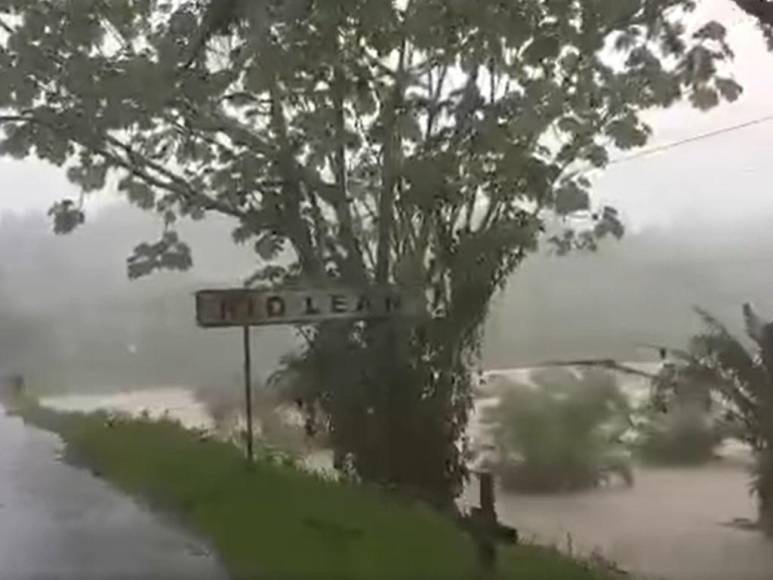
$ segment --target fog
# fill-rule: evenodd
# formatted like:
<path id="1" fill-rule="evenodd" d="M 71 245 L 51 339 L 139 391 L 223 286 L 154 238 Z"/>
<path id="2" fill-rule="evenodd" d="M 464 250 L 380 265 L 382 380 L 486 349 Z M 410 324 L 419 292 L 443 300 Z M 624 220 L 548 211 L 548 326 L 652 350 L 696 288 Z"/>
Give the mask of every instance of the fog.
<path id="1" fill-rule="evenodd" d="M 204 287 L 238 283 L 253 270 L 254 260 L 247 249 L 232 244 L 228 224 L 217 218 L 183 226 L 180 233 L 193 245 L 196 266 L 188 272 L 165 272 L 130 282 L 126 272 L 126 259 L 136 244 L 157 239 L 160 227 L 155 219 L 135 209 L 113 204 L 91 214 L 88 224 L 70 236 L 55 236 L 42 212 L 5 213 L 0 220 L 0 367 L 23 373 L 30 384 L 44 390 L 89 390 L 162 385 L 221 386 L 239 381 L 241 336 L 227 331 L 198 329 L 195 324 L 193 291 Z M 261 329 L 255 353 L 258 373 L 273 367 L 280 356 L 294 345 L 292 333 L 285 329 Z"/>
<path id="2" fill-rule="evenodd" d="M 91 212 L 87 225 L 68 236 L 55 236 L 43 212 L 5 213 L 0 220 L 0 367 L 22 371 L 31 383 L 44 390 L 101 390 L 139 386 L 182 385 L 216 387 L 238 383 L 240 375 L 240 336 L 232 331 L 198 329 L 194 320 L 193 291 L 208 286 L 239 285 L 257 264 L 248 247 L 234 245 L 230 238 L 230 222 L 216 217 L 182 225 L 181 234 L 192 246 L 195 265 L 189 272 L 160 273 L 131 282 L 126 275 L 126 259 L 136 244 L 157 238 L 160 226 L 152 216 L 118 203 Z M 547 360 L 602 356 L 630 360 L 652 360 L 655 353 L 644 344 L 682 345 L 698 326 L 691 307 L 701 305 L 738 329 L 740 303 L 751 300 L 763 314 L 773 314 L 773 298 L 766 290 L 773 278 L 773 235 L 763 218 L 726 226 L 689 224 L 666 228 L 650 227 L 628 234 L 621 242 L 607 242 L 596 252 L 559 257 L 545 253 L 532 256 L 495 300 L 486 330 L 482 365 L 487 368 L 531 366 Z M 255 329 L 256 373 L 264 378 L 276 365 L 281 355 L 298 345 L 292 330 L 279 328 Z"/>
<path id="3" fill-rule="evenodd" d="M 507 289 L 494 303 L 487 330 L 485 363 L 489 367 L 530 366 L 548 359 L 586 357 L 612 357 L 624 360 L 652 360 L 654 352 L 643 345 L 685 346 L 687 340 L 700 326 L 693 310 L 696 306 L 712 312 L 734 330 L 741 331 L 740 304 L 751 301 L 763 315 L 773 315 L 773 297 L 768 290 L 773 280 L 773 236 L 768 215 L 757 219 L 725 224 L 681 224 L 667 228 L 652 227 L 630 235 L 618 243 L 607 243 L 595 254 L 575 254 L 569 257 L 541 256 L 533 258 L 513 276 Z"/>

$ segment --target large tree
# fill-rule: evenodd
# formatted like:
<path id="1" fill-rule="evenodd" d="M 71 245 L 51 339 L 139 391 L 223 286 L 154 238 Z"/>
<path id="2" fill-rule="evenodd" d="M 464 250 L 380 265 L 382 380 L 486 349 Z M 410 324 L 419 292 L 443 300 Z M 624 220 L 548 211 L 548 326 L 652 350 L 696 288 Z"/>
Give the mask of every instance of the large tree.
<path id="1" fill-rule="evenodd" d="M 337 0 L 173 0 L 0 0 L 0 107 L 5 135 L 1 152 L 21 159 L 33 155 L 62 167 L 84 193 L 115 188 L 136 204 L 163 216 L 161 240 L 140 245 L 128 262 L 130 276 L 141 276 L 159 268 L 188 268 L 192 257 L 173 229 L 180 216 L 198 219 L 213 211 L 233 217 L 235 241 L 254 244 L 259 265 L 249 284 L 400 285 L 422 300 L 427 314 L 419 319 L 367 324 L 325 325 L 308 332 L 309 349 L 292 367 L 307 384 L 305 392 L 327 418 L 336 450 L 350 457 L 360 476 L 415 489 L 447 503 L 465 478 L 462 440 L 470 402 L 470 367 L 491 296 L 544 237 L 561 249 L 593 248 L 601 237 L 623 234 L 614 209 L 593 206 L 583 169 L 606 166 L 610 150 L 644 146 L 651 132 L 639 115 L 642 110 L 669 106 L 684 98 L 704 110 L 739 95 L 740 86 L 717 72 L 731 54 L 720 23 L 689 27 L 692 0 Z M 67 232 L 84 221 L 81 200 L 64 200 L 51 209 L 56 231 Z"/>

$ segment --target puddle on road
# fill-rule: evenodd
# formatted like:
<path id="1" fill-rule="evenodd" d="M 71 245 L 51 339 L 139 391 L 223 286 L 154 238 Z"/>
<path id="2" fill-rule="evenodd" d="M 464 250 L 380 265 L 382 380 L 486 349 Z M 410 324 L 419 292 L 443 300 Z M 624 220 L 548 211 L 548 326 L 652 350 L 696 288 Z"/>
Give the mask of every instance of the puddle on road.
<path id="1" fill-rule="evenodd" d="M 105 578 L 186 578 L 205 580 L 225 578 L 226 574 L 206 544 L 149 512 L 133 500 L 84 470 L 72 467 L 56 460 L 61 441 L 54 435 L 25 425 L 19 418 L 6 416 L 0 407 L 0 562 L 0 576 L 4 580 L 29 580 L 35 578 L 56 578 L 62 580 L 97 580 Z"/>

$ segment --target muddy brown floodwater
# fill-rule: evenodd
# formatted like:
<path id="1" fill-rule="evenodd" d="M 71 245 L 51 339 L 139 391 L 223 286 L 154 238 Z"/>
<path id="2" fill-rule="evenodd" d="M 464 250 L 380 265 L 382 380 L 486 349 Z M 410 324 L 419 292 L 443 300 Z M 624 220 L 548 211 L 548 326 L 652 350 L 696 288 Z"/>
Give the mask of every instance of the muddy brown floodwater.
<path id="1" fill-rule="evenodd" d="M 497 509 L 500 519 L 518 528 L 522 535 L 539 543 L 559 546 L 562 550 L 587 555 L 596 551 L 627 570 L 646 577 L 673 580 L 773 580 L 773 542 L 763 538 L 761 534 L 727 525 L 738 518 L 755 519 L 755 504 L 748 491 L 749 477 L 743 466 L 734 461 L 726 461 L 707 467 L 691 469 L 657 469 L 639 470 L 633 489 L 613 488 L 563 496 L 521 496 L 498 492 Z M 472 488 L 470 498 L 476 494 Z"/>
<path id="2" fill-rule="evenodd" d="M 756 505 L 750 490 L 750 468 L 752 460 L 747 449 L 736 442 L 726 442 L 719 451 L 722 458 L 707 466 L 688 468 L 638 469 L 634 488 L 612 487 L 582 493 L 559 496 L 525 496 L 498 492 L 497 510 L 501 519 L 519 529 L 525 537 L 584 555 L 597 552 L 628 570 L 649 578 L 672 580 L 773 580 L 773 540 L 766 540 L 760 533 L 729 525 L 736 520 L 756 520 Z M 639 402 L 646 398 L 649 388 L 646 380 L 622 376 L 621 385 L 632 401 Z M 533 369 L 506 369 L 490 373 L 491 377 L 527 382 Z M 650 372 L 656 372 L 659 363 L 626 363 L 631 367 Z M 472 501 L 477 492 L 474 484 L 464 498 L 465 503 Z M 478 419 L 474 413 L 470 431 L 480 434 Z M 482 399 L 478 407 L 493 403 L 492 399 Z"/>
<path id="3" fill-rule="evenodd" d="M 671 469 L 642 469 L 637 472 L 635 485 L 632 489 L 611 487 L 590 492 L 560 496 L 526 496 L 498 493 L 497 509 L 501 519 L 518 528 L 524 537 L 586 555 L 596 551 L 626 569 L 648 578 L 672 580 L 773 580 L 773 541 L 765 540 L 760 534 L 727 525 L 735 519 L 755 519 L 755 502 L 749 491 L 748 457 L 744 451 L 730 446 L 724 459 L 706 467 Z M 182 387 L 151 391 L 134 391 L 112 396 L 63 397 L 46 401 L 50 406 L 68 410 L 112 409 L 132 413 L 149 408 L 157 416 L 166 411 L 188 426 L 206 426 L 209 422 L 206 412 L 189 391 Z M 462 502 L 469 505 L 476 500 L 477 491 L 472 484 Z"/>

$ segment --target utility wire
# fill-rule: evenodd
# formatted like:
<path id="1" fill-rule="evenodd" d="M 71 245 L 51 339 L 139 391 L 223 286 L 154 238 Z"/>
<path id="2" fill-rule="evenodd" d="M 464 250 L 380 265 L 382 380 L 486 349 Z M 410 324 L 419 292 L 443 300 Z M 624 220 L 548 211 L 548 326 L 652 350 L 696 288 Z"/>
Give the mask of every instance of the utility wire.
<path id="1" fill-rule="evenodd" d="M 773 121 L 773 113 L 750 121 L 716 130 L 694 136 L 673 142 L 646 149 L 637 153 L 610 160 L 608 165 L 613 165 L 631 161 L 665 151 L 680 147 L 684 145 L 689 144 L 708 139 L 721 135 L 741 130 L 753 126 Z"/>

